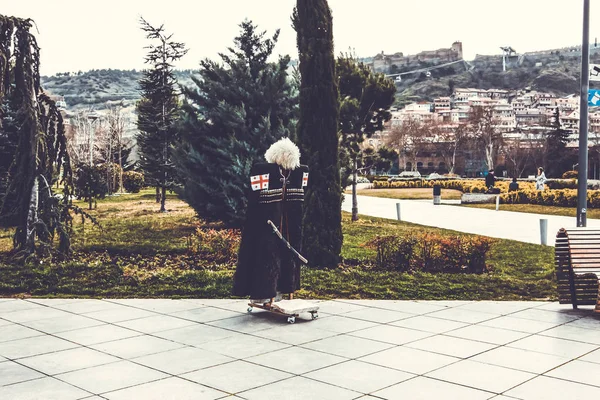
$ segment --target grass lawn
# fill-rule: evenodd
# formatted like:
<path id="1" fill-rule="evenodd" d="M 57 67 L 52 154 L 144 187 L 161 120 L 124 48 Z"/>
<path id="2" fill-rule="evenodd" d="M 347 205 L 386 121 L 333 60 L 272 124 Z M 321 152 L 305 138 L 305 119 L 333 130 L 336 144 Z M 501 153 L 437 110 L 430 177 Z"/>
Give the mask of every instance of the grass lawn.
<path id="1" fill-rule="evenodd" d="M 100 220 L 102 229 L 78 220 L 75 225 L 76 234 L 73 239 L 74 255 L 69 261 L 44 261 L 40 264 L 21 266 L 11 264 L 6 257 L 11 245 L 11 230 L 0 230 L 0 296 L 112 297 L 193 297 L 216 298 L 230 297 L 235 261 L 213 262 L 210 257 L 191 250 L 189 237 L 202 225 L 188 205 L 174 196 L 169 196 L 167 203 L 168 213 L 159 213 L 153 191 L 147 190 L 139 194 L 116 197 L 99 201 L 97 209 L 90 212 Z M 345 264 L 335 269 L 323 270 L 304 267 L 302 271 L 302 289 L 296 294 L 300 297 L 321 298 L 433 299 L 492 299 L 496 300 L 535 299 L 556 299 L 556 286 L 553 270 L 553 249 L 548 247 L 505 240 L 494 240 L 488 261 L 490 272 L 482 275 L 455 274 L 403 273 L 379 270 L 372 266 L 375 251 L 362 246 L 376 235 L 423 231 L 450 235 L 456 232 L 363 216 L 353 224 L 345 212 L 343 221 L 344 243 L 342 254 Z"/>
<path id="2" fill-rule="evenodd" d="M 530 204 L 500 204 L 500 210 L 506 211 L 519 212 L 533 213 L 566 216 L 576 217 L 577 207 L 568 207 L 550 206 Z M 588 219 L 600 219 L 600 209 L 595 209 L 587 208 L 587 215 Z M 495 204 L 463 204 L 462 206 L 495 210 Z"/>
<path id="3" fill-rule="evenodd" d="M 417 199 L 433 199 L 433 188 L 397 188 L 395 189 L 365 189 L 357 190 L 358 195 L 387 198 L 412 200 Z M 442 189 L 440 198 L 448 200 L 460 199 L 462 194 L 460 191 L 452 189 Z M 346 194 L 351 194 L 352 190 L 346 190 Z"/>

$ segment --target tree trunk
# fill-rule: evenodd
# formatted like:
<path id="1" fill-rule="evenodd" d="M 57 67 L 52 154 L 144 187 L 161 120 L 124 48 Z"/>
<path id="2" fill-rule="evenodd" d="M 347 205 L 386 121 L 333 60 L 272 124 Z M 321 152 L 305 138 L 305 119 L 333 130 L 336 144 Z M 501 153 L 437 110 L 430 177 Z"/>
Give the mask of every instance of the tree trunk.
<path id="1" fill-rule="evenodd" d="M 160 203 L 161 201 L 161 196 L 160 187 L 158 184 L 156 187 L 156 203 Z"/>
<path id="2" fill-rule="evenodd" d="M 119 133 L 118 141 L 119 151 L 118 150 L 119 164 L 119 168 L 120 166 L 119 172 L 120 174 L 119 179 L 119 183 L 120 193 L 122 194 L 124 189 L 123 186 L 123 175 L 122 156 L 122 151 L 121 138 Z"/>
<path id="3" fill-rule="evenodd" d="M 452 156 L 451 163 L 450 167 L 449 174 L 454 174 L 454 172 L 456 161 L 456 157 L 457 149 L 458 145 L 455 145 Z"/>
<path id="4" fill-rule="evenodd" d="M 107 174 L 107 183 L 108 195 L 110 196 L 112 193 L 112 182 L 113 180 L 111 179 L 114 174 L 111 174 L 112 164 L 112 139 L 109 135 L 109 148 L 108 155 Z"/>
<path id="5" fill-rule="evenodd" d="M 494 168 L 493 151 L 493 144 L 487 144 L 485 150 L 486 159 L 488 170 L 490 170 Z"/>
<path id="6" fill-rule="evenodd" d="M 161 203 L 160 212 L 166 212 L 165 204 L 166 202 L 166 187 L 163 185 L 161 189 L 162 192 L 161 197 Z"/>
<path id="7" fill-rule="evenodd" d="M 37 221 L 38 208 L 39 200 L 39 195 L 38 191 L 39 187 L 38 178 L 35 176 L 31 191 L 28 214 L 27 221 L 26 249 L 31 253 L 33 253 L 35 249 L 35 224 Z"/>
<path id="8" fill-rule="evenodd" d="M 357 190 L 357 159 L 355 155 L 353 162 L 353 170 L 352 193 L 352 221 L 357 221 L 358 219 L 358 213 Z"/>

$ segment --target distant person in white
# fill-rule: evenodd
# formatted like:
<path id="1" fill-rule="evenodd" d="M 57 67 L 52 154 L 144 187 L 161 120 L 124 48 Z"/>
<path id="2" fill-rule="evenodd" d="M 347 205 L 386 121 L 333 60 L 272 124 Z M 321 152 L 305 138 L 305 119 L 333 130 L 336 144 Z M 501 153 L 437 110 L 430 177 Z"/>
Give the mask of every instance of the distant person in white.
<path id="1" fill-rule="evenodd" d="M 544 190 L 546 181 L 546 177 L 544 173 L 544 169 L 542 167 L 538 167 L 538 172 L 536 176 L 536 182 L 535 187 L 536 185 L 536 190 Z"/>

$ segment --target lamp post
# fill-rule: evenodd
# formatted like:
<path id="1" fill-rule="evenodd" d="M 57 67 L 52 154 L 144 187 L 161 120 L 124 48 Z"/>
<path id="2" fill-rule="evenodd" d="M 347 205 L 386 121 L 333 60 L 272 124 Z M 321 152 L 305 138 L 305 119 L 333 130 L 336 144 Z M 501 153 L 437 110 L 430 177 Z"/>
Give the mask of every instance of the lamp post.
<path id="1" fill-rule="evenodd" d="M 589 80 L 589 9 L 590 5 L 589 0 L 583 0 L 584 7 L 583 12 L 583 28 L 582 49 L 581 72 L 580 109 L 579 134 L 579 158 L 578 181 L 577 212 L 577 227 L 586 227 L 587 223 L 586 213 L 587 209 L 587 184 L 588 162 L 588 102 Z"/>

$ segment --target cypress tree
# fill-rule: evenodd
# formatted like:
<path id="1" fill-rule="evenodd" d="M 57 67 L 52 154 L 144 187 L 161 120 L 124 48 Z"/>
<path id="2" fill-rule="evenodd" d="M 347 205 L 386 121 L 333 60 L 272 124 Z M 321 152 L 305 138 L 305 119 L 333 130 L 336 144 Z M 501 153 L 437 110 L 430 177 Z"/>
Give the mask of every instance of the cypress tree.
<path id="1" fill-rule="evenodd" d="M 161 212 L 165 212 L 166 190 L 173 188 L 175 181 L 175 169 L 172 162 L 172 153 L 177 136 L 177 131 L 175 123 L 179 110 L 176 87 L 176 81 L 172 63 L 184 56 L 187 51 L 183 43 L 175 42 L 171 40 L 172 35 L 165 35 L 163 26 L 156 28 L 141 18 L 142 29 L 147 33 L 147 39 L 157 40 L 158 44 L 149 46 L 150 50 L 145 60 L 152 68 L 143 72 L 143 76 L 139 83 L 142 93 L 142 97 L 137 106 L 139 132 L 136 138 L 140 156 L 140 166 L 144 173 L 147 180 L 160 189 Z"/>
<path id="2" fill-rule="evenodd" d="M 220 55 L 222 64 L 207 59 L 201 61 L 199 77 L 192 76 L 196 86 L 183 89 L 184 99 L 180 129 L 182 139 L 175 156 L 177 171 L 184 185 L 184 198 L 204 220 L 221 222 L 230 227 L 240 227 L 245 218 L 246 196 L 249 185 L 250 168 L 254 162 L 264 160 L 264 153 L 270 145 L 283 136 L 288 136 L 295 123 L 297 103 L 287 71 L 290 58 L 284 55 L 276 63 L 268 62 L 279 35 L 278 31 L 270 38 L 266 38 L 251 21 L 244 21 L 240 26 L 241 32 L 234 40 L 234 47 Z"/>
<path id="3" fill-rule="evenodd" d="M 341 210 L 342 193 L 338 149 L 339 138 L 338 133 L 338 89 L 336 81 L 331 11 L 326 0 L 298 0 L 292 19 L 297 35 L 297 44 L 299 55 L 299 70 L 301 75 L 300 96 L 300 116 L 298 124 L 298 135 L 304 163 L 308 164 L 310 171 L 309 185 L 305 196 L 303 250 L 312 267 L 335 267 L 339 264 L 342 243 Z"/>

